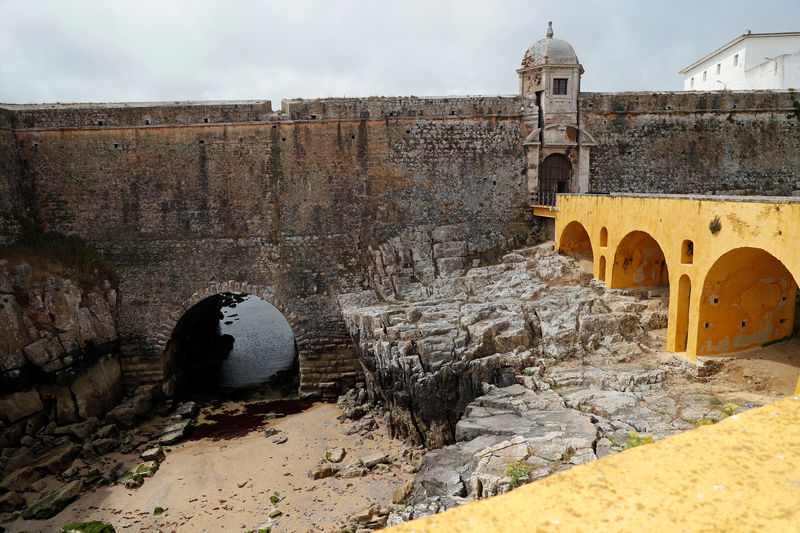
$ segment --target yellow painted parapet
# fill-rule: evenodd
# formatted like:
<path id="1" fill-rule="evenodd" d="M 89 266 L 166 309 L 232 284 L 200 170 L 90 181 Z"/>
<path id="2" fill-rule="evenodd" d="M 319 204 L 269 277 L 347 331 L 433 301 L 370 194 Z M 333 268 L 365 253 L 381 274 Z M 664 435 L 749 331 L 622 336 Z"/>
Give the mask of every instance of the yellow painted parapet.
<path id="1" fill-rule="evenodd" d="M 504 533 L 551 531 L 555 532 L 680 531 L 800 531 L 800 399 L 793 397 L 733 416 L 714 425 L 706 426 L 559 473 L 506 494 L 452 509 L 444 513 L 404 524 L 387 530 L 393 533 L 451 532 Z"/>
<path id="2" fill-rule="evenodd" d="M 712 355 L 748 349 L 791 335 L 794 324 L 795 298 L 800 271 L 800 200 L 789 198 L 732 198 L 631 195 L 559 195 L 555 226 L 558 250 L 592 249 L 595 276 L 611 287 L 634 287 L 669 284 L 670 292 L 667 349 L 693 359 L 698 355 Z"/>

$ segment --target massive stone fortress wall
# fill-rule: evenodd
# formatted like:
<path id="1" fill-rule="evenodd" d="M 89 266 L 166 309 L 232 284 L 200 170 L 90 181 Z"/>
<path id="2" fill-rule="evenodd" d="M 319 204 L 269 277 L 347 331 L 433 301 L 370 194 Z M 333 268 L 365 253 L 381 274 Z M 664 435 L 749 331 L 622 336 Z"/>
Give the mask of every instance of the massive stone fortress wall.
<path id="1" fill-rule="evenodd" d="M 349 352 L 349 340 L 334 300 L 337 294 L 365 286 L 364 268 L 376 259 L 369 249 L 413 226 L 456 226 L 461 242 L 449 247 L 470 258 L 524 238 L 527 192 L 521 121 L 525 99 L 510 97 L 383 98 L 292 100 L 275 112 L 266 101 L 150 104 L 69 104 L 0 107 L 0 243 L 13 237 L 11 210 L 22 207 L 52 229 L 81 235 L 101 248 L 121 271 L 120 326 L 127 375 L 139 380 L 160 379 L 166 367 L 162 355 L 172 327 L 188 306 L 202 296 L 237 287 L 265 296 L 288 316 L 301 350 L 301 375 L 307 390 L 335 387 L 342 374 L 351 375 L 358 365 Z M 591 150 L 591 191 L 683 192 L 731 191 L 787 194 L 800 188 L 800 129 L 793 92 L 657 93 L 581 94 L 581 122 L 598 142 Z"/>
<path id="2" fill-rule="evenodd" d="M 13 241 L 17 233 L 17 225 L 13 215 L 14 209 L 22 206 L 22 200 L 19 189 L 21 173 L 18 144 L 11 128 L 14 117 L 12 112 L 0 108 L 0 245 Z"/>
<path id="3" fill-rule="evenodd" d="M 160 358 L 174 323 L 198 296 L 237 287 L 268 297 L 292 322 L 301 354 L 301 379 L 306 390 L 335 388 L 341 374 L 353 375 L 357 367 L 334 297 L 365 285 L 363 262 L 374 260 L 365 251 L 411 226 L 457 225 L 469 242 L 463 253 L 476 255 L 507 243 L 509 237 L 525 216 L 525 180 L 516 97 L 471 99 L 381 99 L 288 102 L 282 112 L 270 113 L 268 104 L 257 103 L 160 106 L 88 105 L 83 116 L 78 106 L 13 106 L 13 140 L 3 149 L 17 152 L 20 170 L 9 169 L 3 181 L 20 185 L 26 207 L 49 228 L 84 237 L 101 248 L 120 270 L 120 334 L 126 354 L 122 368 L 143 380 L 159 378 L 166 365 Z"/>
<path id="4" fill-rule="evenodd" d="M 598 142 L 591 155 L 590 192 L 634 192 L 789 195 L 800 194 L 800 104 L 794 92 L 748 91 L 736 92 L 717 92 L 633 93 L 585 93 L 581 95 L 582 121 Z"/>

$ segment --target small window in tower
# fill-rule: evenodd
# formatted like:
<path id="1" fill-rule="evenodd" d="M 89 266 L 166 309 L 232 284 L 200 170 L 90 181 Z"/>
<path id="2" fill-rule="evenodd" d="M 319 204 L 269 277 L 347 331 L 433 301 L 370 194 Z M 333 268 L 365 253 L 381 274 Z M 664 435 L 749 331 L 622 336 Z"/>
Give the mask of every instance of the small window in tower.
<path id="1" fill-rule="evenodd" d="M 739 58 L 738 54 L 735 54 L 733 58 L 733 64 L 734 66 L 738 66 Z"/>
<path id="2" fill-rule="evenodd" d="M 553 95 L 567 95 L 567 79 L 559 78 L 553 78 Z"/>
<path id="3" fill-rule="evenodd" d="M 706 81 L 707 77 L 707 71 L 703 71 L 703 81 Z"/>
<path id="4" fill-rule="evenodd" d="M 721 72 L 721 64 L 717 64 L 716 67 L 716 73 L 718 76 Z"/>

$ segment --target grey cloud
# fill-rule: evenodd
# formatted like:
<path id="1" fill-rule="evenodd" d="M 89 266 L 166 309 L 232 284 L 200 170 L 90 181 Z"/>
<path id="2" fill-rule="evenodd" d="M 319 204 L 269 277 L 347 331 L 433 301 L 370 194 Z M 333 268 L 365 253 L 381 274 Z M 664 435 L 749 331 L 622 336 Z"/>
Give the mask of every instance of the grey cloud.
<path id="1" fill-rule="evenodd" d="M 488 1 L 375 0 L 274 2 L 251 0 L 231 2 L 142 0 L 134 2 L 39 0 L 0 0 L 0 102 L 220 99 L 270 98 L 276 108 L 281 98 L 339 96 L 475 94 L 509 94 L 517 92 L 517 69 L 526 47 L 544 36 L 547 20 L 553 20 L 556 36 L 571 42 L 586 70 L 581 88 L 588 91 L 677 90 L 682 86 L 677 71 L 743 32 L 796 31 L 790 24 L 800 19 L 800 7 L 776 0 L 763 0 L 756 12 L 743 0 L 701 2 L 678 0 L 667 3 L 624 0 L 553 2 L 522 0 Z"/>

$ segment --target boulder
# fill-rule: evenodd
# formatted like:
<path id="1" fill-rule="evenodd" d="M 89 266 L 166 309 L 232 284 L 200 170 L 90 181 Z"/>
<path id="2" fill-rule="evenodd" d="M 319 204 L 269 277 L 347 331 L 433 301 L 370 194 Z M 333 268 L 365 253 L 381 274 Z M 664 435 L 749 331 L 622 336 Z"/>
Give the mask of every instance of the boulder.
<path id="1" fill-rule="evenodd" d="M 66 525 L 61 528 L 61 533 L 116 533 L 113 525 L 103 522 L 94 521 L 94 522 L 71 523 Z"/>
<path id="2" fill-rule="evenodd" d="M 170 424 L 163 430 L 158 442 L 161 445 L 169 445 L 174 444 L 184 439 L 192 429 L 192 420 L 180 420 Z"/>
<path id="3" fill-rule="evenodd" d="M 97 454 L 100 456 L 104 455 L 120 447 L 121 443 L 119 439 L 113 438 L 100 438 L 102 439 L 97 439 L 92 442 L 92 445 Z"/>
<path id="4" fill-rule="evenodd" d="M 98 438 L 118 438 L 120 434 L 119 430 L 115 425 L 111 424 L 107 424 L 98 430 L 95 435 Z"/>
<path id="5" fill-rule="evenodd" d="M 1 488 L 7 491 L 13 491 L 24 492 L 34 482 L 42 478 L 43 474 L 32 467 L 29 466 L 18 469 L 7 476 L 0 482 L 0 488 Z"/>
<path id="6" fill-rule="evenodd" d="M 120 483 L 128 489 L 135 489 L 141 487 L 144 482 L 144 478 L 142 475 L 130 472 L 126 472 L 119 477 L 118 482 Z"/>
<path id="7" fill-rule="evenodd" d="M 378 464 L 385 463 L 389 463 L 389 455 L 385 453 L 378 452 L 363 458 L 361 461 L 366 468 L 371 468 Z"/>
<path id="8" fill-rule="evenodd" d="M 192 419 L 197 415 L 199 409 L 197 403 L 191 401 L 179 404 L 175 411 L 173 418 L 173 420 Z"/>
<path id="9" fill-rule="evenodd" d="M 138 395 L 129 399 L 110 410 L 105 417 L 106 421 L 123 428 L 132 428 L 147 415 L 151 407 L 150 399 L 145 395 Z"/>
<path id="10" fill-rule="evenodd" d="M 315 480 L 332 476 L 339 472 L 340 468 L 337 466 L 326 464 L 322 464 L 324 465 L 319 465 L 311 469 L 308 473 L 308 477 L 313 480 Z"/>
<path id="11" fill-rule="evenodd" d="M 325 459 L 333 463 L 339 463 L 343 460 L 345 456 L 345 452 L 344 448 L 339 447 L 333 448 L 326 451 L 325 455 Z"/>
<path id="12" fill-rule="evenodd" d="M 34 466 L 39 471 L 58 475 L 68 468 L 81 451 L 82 447 L 74 443 L 70 443 L 53 450 L 40 459 Z"/>
<path id="13" fill-rule="evenodd" d="M 27 520 L 36 519 L 45 519 L 56 515 L 75 499 L 77 498 L 81 491 L 82 485 L 82 480 L 75 480 L 55 491 L 46 494 L 22 513 L 22 517 Z"/>
<path id="14" fill-rule="evenodd" d="M 90 435 L 96 431 L 99 426 L 99 422 L 96 417 L 92 417 L 84 421 L 55 428 L 52 435 L 59 436 L 68 436 L 73 438 L 77 441 L 83 441 Z"/>
<path id="15" fill-rule="evenodd" d="M 397 504 L 403 504 L 406 502 L 413 492 L 413 483 L 414 482 L 410 481 L 397 488 L 393 494 L 392 503 Z"/>
<path id="16" fill-rule="evenodd" d="M 141 453 L 140 457 L 142 460 L 147 462 L 152 461 L 159 462 L 163 462 L 165 458 L 165 454 L 162 447 L 158 446 L 158 447 L 149 448 Z"/>
<path id="17" fill-rule="evenodd" d="M 143 477 L 151 477 L 158 471 L 159 467 L 159 463 L 155 461 L 148 461 L 139 465 L 134 473 Z"/>
<path id="18" fill-rule="evenodd" d="M 11 513 L 24 507 L 26 503 L 24 496 L 14 491 L 12 491 L 0 496 L 0 512 Z"/>
<path id="19" fill-rule="evenodd" d="M 27 390 L 14 393 L 0 397 L 0 420 L 8 424 L 11 424 L 25 417 L 30 416 L 45 409 L 40 397 L 36 389 L 29 389 Z"/>

